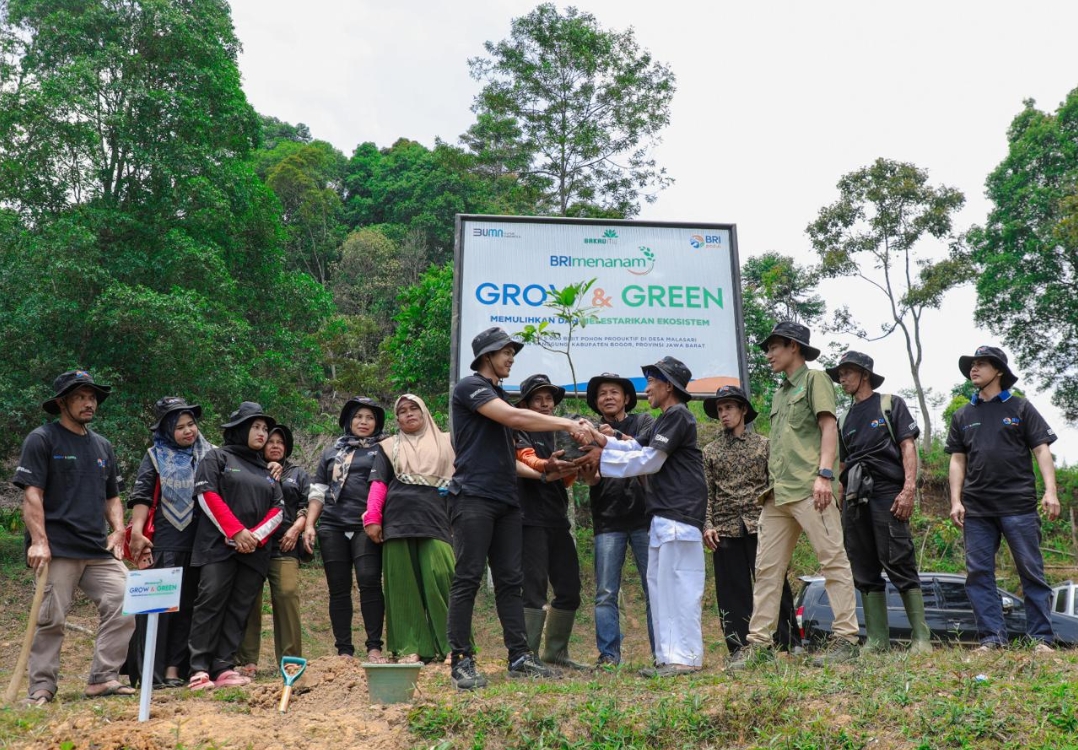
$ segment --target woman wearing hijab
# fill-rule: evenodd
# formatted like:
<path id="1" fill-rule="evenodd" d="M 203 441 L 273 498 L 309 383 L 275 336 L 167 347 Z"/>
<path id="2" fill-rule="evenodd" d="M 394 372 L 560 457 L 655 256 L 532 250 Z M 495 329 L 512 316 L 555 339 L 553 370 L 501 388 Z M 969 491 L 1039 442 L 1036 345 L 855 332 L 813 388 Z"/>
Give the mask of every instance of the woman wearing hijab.
<path id="1" fill-rule="evenodd" d="M 180 607 L 177 612 L 160 614 L 153 678 L 154 686 L 179 687 L 186 683 L 189 673 L 189 640 L 193 605 L 199 582 L 199 569 L 190 566 L 199 512 L 194 496 L 195 473 L 200 461 L 214 447 L 199 433 L 198 421 L 203 413 L 200 405 L 187 403 L 182 397 L 166 396 L 155 403 L 156 422 L 151 426 L 153 443 L 141 461 L 128 503 L 132 511 L 131 553 L 141 568 L 183 568 Z M 141 678 L 145 641 L 146 616 L 137 616 L 135 632 L 129 647 L 127 668 L 132 684 L 137 686 Z M 143 535 L 151 508 L 155 508 L 153 520 L 154 533 L 152 542 Z"/>
<path id="2" fill-rule="evenodd" d="M 376 458 L 371 475 L 371 488 L 367 512 L 364 516 L 365 530 L 370 539 L 383 545 L 383 564 L 386 592 L 387 646 L 404 663 L 440 661 L 449 653 L 447 630 L 448 597 L 454 571 L 454 560 L 445 492 L 452 474 L 455 455 L 448 435 L 437 428 L 423 400 L 412 394 L 403 394 L 394 406 L 400 433 L 381 442 L 382 454 Z"/>
<path id="3" fill-rule="evenodd" d="M 283 521 L 271 541 L 271 557 L 268 578 L 271 594 L 276 664 L 280 665 L 282 656 L 302 657 L 302 643 L 300 614 L 299 569 L 302 546 L 300 538 L 305 527 L 310 479 L 304 468 L 289 461 L 294 447 L 294 437 L 292 431 L 284 425 L 277 425 L 271 429 L 262 455 L 269 464 L 277 463 L 283 467 L 279 480 L 284 498 Z M 238 671 L 246 677 L 255 677 L 261 645 L 262 613 L 260 591 L 248 617 L 246 630 L 237 655 Z"/>
<path id="4" fill-rule="evenodd" d="M 194 487 L 202 512 L 198 524 L 191 564 L 200 568 L 200 579 L 193 615 L 190 640 L 190 690 L 247 685 L 251 680 L 235 671 L 235 656 L 250 610 L 261 590 L 270 566 L 270 550 L 266 543 L 282 522 L 283 498 L 281 487 L 274 479 L 261 453 L 276 422 L 257 403 L 243 402 L 224 426 L 224 446 L 208 452 L 197 468 Z"/>
<path id="5" fill-rule="evenodd" d="M 370 471 L 380 451 L 378 444 L 384 438 L 385 410 L 372 399 L 355 397 L 345 403 L 339 417 L 339 425 L 345 433 L 322 453 L 311 487 L 304 539 L 305 548 L 312 553 L 316 535 L 320 546 L 329 593 L 329 613 L 338 656 L 353 657 L 355 651 L 352 639 L 352 584 L 353 574 L 360 593 L 360 607 L 366 635 L 367 661 L 384 664 L 382 633 L 385 605 L 382 589 L 382 555 L 380 547 L 364 534 L 362 516 L 367 509 Z"/>

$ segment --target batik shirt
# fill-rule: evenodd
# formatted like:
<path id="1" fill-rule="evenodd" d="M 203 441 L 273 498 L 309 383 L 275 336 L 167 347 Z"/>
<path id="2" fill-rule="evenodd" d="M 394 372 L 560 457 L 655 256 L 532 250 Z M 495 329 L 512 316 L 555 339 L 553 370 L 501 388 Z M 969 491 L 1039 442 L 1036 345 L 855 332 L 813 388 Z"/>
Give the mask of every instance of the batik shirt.
<path id="1" fill-rule="evenodd" d="M 725 432 L 703 449 L 705 473 L 708 491 L 708 508 L 705 529 L 714 529 L 722 537 L 737 537 L 757 533 L 760 510 L 757 499 L 768 487 L 769 440 L 758 433 L 747 431 L 737 438 L 730 432 Z"/>

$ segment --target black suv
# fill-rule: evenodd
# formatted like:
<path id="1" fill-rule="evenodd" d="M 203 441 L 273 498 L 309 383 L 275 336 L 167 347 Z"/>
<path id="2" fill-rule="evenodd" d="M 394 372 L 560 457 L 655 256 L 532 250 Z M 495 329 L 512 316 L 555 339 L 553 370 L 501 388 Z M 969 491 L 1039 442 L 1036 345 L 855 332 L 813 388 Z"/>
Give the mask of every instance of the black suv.
<path id="1" fill-rule="evenodd" d="M 954 644 L 978 644 L 976 623 L 965 588 L 966 575 L 949 573 L 920 573 L 925 604 L 926 620 L 935 641 Z M 803 641 L 808 645 L 818 645 L 832 632 L 833 614 L 822 576 L 804 576 L 800 579 L 804 584 L 796 598 L 796 613 Z M 887 588 L 888 616 L 891 642 L 909 643 L 911 627 L 897 590 L 888 581 Z M 1013 640 L 1025 638 L 1026 618 L 1022 599 L 999 588 L 1008 635 Z M 1078 646 L 1078 618 L 1052 613 L 1051 619 L 1057 646 Z M 856 593 L 859 636 L 863 643 L 866 635 L 860 591 Z"/>

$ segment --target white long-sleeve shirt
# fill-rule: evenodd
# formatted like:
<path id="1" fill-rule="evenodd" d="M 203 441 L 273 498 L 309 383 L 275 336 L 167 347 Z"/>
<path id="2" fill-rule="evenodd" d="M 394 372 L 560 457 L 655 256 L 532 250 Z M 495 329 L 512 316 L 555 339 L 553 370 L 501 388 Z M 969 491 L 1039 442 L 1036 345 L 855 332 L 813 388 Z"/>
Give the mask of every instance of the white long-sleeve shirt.
<path id="1" fill-rule="evenodd" d="M 600 459 L 600 472 L 603 477 L 622 478 L 653 474 L 659 471 L 668 457 L 667 453 L 651 446 L 642 446 L 634 439 L 618 440 L 608 437 Z"/>

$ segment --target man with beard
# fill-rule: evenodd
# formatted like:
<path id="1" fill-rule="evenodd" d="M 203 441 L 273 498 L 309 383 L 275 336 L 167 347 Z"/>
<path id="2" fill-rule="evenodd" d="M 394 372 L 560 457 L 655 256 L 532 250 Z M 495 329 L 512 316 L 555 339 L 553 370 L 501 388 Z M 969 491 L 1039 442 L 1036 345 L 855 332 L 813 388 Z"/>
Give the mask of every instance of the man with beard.
<path id="1" fill-rule="evenodd" d="M 135 618 L 122 612 L 127 571 L 121 561 L 124 539 L 123 506 L 119 497 L 116 459 L 111 444 L 88 428 L 100 404 L 108 398 L 111 388 L 96 383 L 88 371 L 75 370 L 62 373 L 54 382 L 55 395 L 41 405 L 46 412 L 61 417 L 32 431 L 25 441 L 13 483 L 23 491 L 23 515 L 26 531 L 28 565 L 37 571 L 48 564 L 48 582 L 29 658 L 29 693 L 24 703 L 41 706 L 53 700 L 57 690 L 60 656 L 66 616 L 78 588 L 97 606 L 100 618 L 86 693 L 87 698 L 137 693 L 117 680 L 135 624 Z M 106 535 L 106 523 L 113 531 Z"/>

